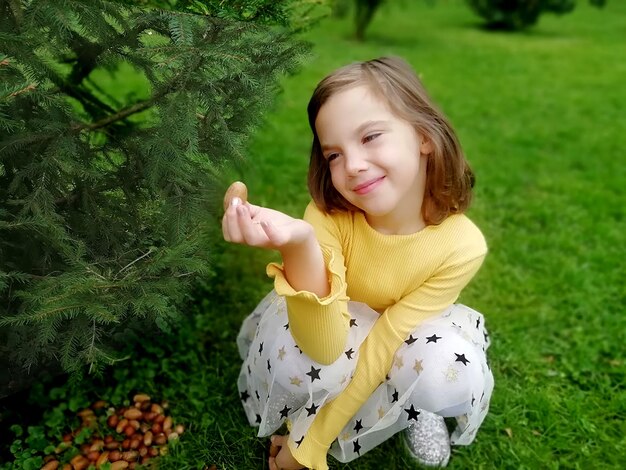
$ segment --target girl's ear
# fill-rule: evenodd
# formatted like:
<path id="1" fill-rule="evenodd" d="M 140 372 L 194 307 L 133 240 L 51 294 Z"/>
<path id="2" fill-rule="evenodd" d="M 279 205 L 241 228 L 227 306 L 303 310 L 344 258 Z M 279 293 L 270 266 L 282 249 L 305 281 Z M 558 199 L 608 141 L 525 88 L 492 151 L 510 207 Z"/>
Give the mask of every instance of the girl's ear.
<path id="1" fill-rule="evenodd" d="M 434 147 L 431 139 L 425 136 L 421 135 L 419 135 L 420 141 L 420 153 L 423 155 L 428 155 L 432 153 L 434 149 Z"/>

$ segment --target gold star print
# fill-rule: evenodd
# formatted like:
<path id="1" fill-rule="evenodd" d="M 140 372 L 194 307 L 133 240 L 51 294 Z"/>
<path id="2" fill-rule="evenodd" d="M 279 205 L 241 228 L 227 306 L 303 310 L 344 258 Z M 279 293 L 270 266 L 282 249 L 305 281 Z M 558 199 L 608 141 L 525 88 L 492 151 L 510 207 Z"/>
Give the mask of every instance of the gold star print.
<path id="1" fill-rule="evenodd" d="M 302 382 L 297 376 L 293 377 L 290 377 L 290 383 L 297 386 L 300 386 Z"/>
<path id="2" fill-rule="evenodd" d="M 396 356 L 394 364 L 399 370 L 403 365 L 403 361 L 402 356 Z"/>
<path id="3" fill-rule="evenodd" d="M 444 373 L 445 376 L 447 381 L 452 382 L 456 382 L 458 379 L 458 370 L 451 365 L 450 365 L 446 371 Z"/>
<path id="4" fill-rule="evenodd" d="M 284 346 L 280 348 L 278 354 L 278 359 L 282 361 L 283 359 L 284 361 L 284 356 L 286 355 L 286 351 Z"/>
<path id="5" fill-rule="evenodd" d="M 385 413 L 385 411 L 383 407 L 381 406 L 378 410 L 379 419 L 382 419 L 384 417 Z"/>
<path id="6" fill-rule="evenodd" d="M 418 375 L 420 374 L 423 369 L 423 365 L 422 364 L 423 360 L 415 360 L 415 364 L 413 368 Z"/>
<path id="7" fill-rule="evenodd" d="M 345 441 L 347 441 L 350 437 L 350 433 L 346 432 L 345 432 L 341 435 L 341 439 Z"/>

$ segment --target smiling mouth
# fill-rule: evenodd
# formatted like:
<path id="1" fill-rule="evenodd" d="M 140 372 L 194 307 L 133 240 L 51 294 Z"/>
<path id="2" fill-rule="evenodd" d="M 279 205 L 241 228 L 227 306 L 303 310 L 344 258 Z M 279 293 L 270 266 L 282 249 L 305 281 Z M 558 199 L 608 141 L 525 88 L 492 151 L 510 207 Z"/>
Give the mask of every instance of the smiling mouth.
<path id="1" fill-rule="evenodd" d="M 378 178 L 368 181 L 353 188 L 353 191 L 361 195 L 361 194 L 365 194 L 374 189 L 385 177 L 383 176 Z"/>

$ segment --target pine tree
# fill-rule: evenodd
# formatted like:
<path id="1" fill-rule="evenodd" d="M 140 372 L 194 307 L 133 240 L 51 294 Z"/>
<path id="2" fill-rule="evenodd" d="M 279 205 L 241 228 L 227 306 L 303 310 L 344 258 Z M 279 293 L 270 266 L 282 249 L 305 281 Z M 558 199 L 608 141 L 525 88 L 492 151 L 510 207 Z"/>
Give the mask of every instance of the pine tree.
<path id="1" fill-rule="evenodd" d="M 0 0 L 0 364 L 1 396 L 21 385 L 18 370 L 29 370 L 45 363 L 60 363 L 65 371 L 80 373 L 87 363 L 91 372 L 120 358 L 118 353 L 136 332 L 173 326 L 195 276 L 210 271 L 211 228 L 217 219 L 211 216 L 221 198 L 220 170 L 226 162 L 242 157 L 243 144 L 277 91 L 278 77 L 294 71 L 307 49 L 285 26 L 296 2 L 270 0 L 182 2 L 177 6 L 195 14 L 136 7 L 97 0 Z M 128 80 L 144 83 L 143 90 L 126 86 Z M 171 7 L 177 8 L 176 1 L 152 0 Z"/>

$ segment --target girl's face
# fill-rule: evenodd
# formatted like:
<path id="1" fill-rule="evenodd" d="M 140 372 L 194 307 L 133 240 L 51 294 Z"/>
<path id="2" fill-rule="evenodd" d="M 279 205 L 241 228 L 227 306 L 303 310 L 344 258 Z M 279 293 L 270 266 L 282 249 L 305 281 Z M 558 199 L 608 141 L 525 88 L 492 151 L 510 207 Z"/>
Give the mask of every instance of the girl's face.
<path id="1" fill-rule="evenodd" d="M 383 233 L 412 233 L 423 228 L 424 224 L 421 214 L 421 206 L 425 189 L 426 156 L 432 149 L 432 145 L 417 133 L 412 125 L 394 115 L 385 101 L 370 91 L 367 86 L 361 85 L 333 94 L 320 109 L 315 122 L 316 130 L 324 156 L 329 164 L 333 186 L 349 202 L 365 212 L 368 221 L 372 227 Z"/>

